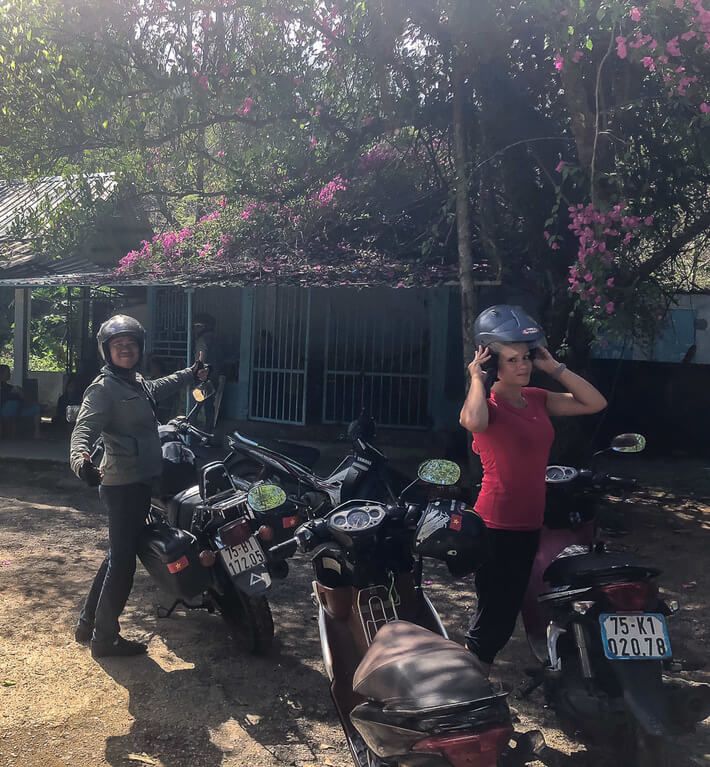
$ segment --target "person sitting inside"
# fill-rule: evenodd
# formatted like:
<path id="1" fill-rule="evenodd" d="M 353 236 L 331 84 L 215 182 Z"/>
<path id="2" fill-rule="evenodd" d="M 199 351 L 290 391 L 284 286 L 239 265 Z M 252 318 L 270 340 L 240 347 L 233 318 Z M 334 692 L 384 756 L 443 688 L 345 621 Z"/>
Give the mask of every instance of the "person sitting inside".
<path id="1" fill-rule="evenodd" d="M 13 440 L 17 435 L 17 423 L 29 424 L 34 437 L 39 438 L 40 412 L 39 403 L 29 401 L 21 388 L 10 385 L 11 371 L 9 365 L 3 364 L 0 367 L 0 436 L 5 436 Z"/>

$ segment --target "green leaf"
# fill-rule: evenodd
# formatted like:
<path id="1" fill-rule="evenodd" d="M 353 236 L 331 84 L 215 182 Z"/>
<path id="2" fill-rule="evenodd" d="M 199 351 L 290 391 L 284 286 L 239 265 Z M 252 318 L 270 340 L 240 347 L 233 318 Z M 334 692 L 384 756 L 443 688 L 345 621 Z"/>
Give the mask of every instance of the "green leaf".
<path id="1" fill-rule="evenodd" d="M 574 36 L 575 30 L 574 26 L 570 25 L 567 28 L 567 32 L 569 36 Z"/>
<path id="2" fill-rule="evenodd" d="M 107 119 L 105 119 L 102 123 L 102 128 L 107 129 L 108 129 L 109 124 L 109 120 Z"/>
<path id="3" fill-rule="evenodd" d="M 590 51 L 594 50 L 593 49 L 593 40 L 588 36 L 585 42 L 585 48 Z"/>

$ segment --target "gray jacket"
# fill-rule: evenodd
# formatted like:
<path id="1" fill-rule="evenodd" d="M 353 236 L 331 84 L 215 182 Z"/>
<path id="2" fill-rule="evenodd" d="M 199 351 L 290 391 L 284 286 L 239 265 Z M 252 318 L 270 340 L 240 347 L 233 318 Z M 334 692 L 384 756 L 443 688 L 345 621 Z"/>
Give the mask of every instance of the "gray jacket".
<path id="1" fill-rule="evenodd" d="M 194 380 L 190 367 L 150 382 L 137 375 L 135 384 L 121 377 L 105 367 L 85 392 L 70 442 L 70 465 L 77 477 L 83 462 L 83 453 L 90 453 L 97 439 L 103 437 L 105 450 L 101 465 L 104 485 L 122 485 L 140 482 L 149 483 L 161 474 L 162 451 L 157 428 L 158 422 L 145 387 L 155 401 L 171 396 Z"/>

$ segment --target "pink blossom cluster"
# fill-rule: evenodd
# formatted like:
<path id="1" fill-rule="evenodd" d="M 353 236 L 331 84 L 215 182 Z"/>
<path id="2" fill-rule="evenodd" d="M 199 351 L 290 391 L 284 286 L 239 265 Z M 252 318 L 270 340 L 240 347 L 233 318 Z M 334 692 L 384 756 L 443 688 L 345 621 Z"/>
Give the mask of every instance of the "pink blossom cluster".
<path id="1" fill-rule="evenodd" d="M 643 67 L 650 72 L 659 72 L 665 84 L 669 87 L 671 94 L 684 97 L 688 95 L 688 90 L 699 82 L 699 75 L 688 72 L 688 64 L 683 62 L 684 44 L 696 46 L 703 40 L 703 51 L 710 52 L 710 10 L 706 10 L 703 5 L 704 0 L 675 0 L 675 7 L 689 14 L 689 28 L 685 32 L 666 41 L 664 46 L 650 34 L 644 34 L 638 28 L 632 37 L 625 35 L 616 36 L 616 54 L 621 59 L 627 59 L 630 48 L 639 51 L 639 60 Z M 634 7 L 629 14 L 633 22 L 640 22 L 643 18 L 643 11 L 638 7 Z M 699 105 L 699 110 L 704 114 L 710 113 L 710 104 L 703 100 Z"/>
<path id="2" fill-rule="evenodd" d="M 244 99 L 241 105 L 236 111 L 237 115 L 246 116 L 251 113 L 255 104 L 255 100 L 249 96 Z"/>
<path id="3" fill-rule="evenodd" d="M 321 207 L 326 207 L 332 204 L 337 193 L 338 192 L 347 190 L 349 185 L 348 181 L 338 174 L 318 191 L 313 197 Z"/>
<path id="4" fill-rule="evenodd" d="M 220 218 L 222 212 L 223 211 L 219 208 L 211 212 L 202 216 L 198 221 L 198 223 L 204 223 L 216 220 Z"/>
<path id="5" fill-rule="evenodd" d="M 616 310 L 611 294 L 616 279 L 608 274 L 616 259 L 614 249 L 623 246 L 628 246 L 643 226 L 653 226 L 653 216 L 643 217 L 625 214 L 625 204 L 620 202 L 607 211 L 598 210 L 590 203 L 568 207 L 571 222 L 568 227 L 577 238 L 579 244 L 575 263 L 569 269 L 569 290 L 591 306 L 610 315 Z M 544 233 L 554 251 L 560 248 L 557 238 L 550 236 L 549 232 Z"/>
<path id="6" fill-rule="evenodd" d="M 136 271 L 147 265 L 150 259 L 152 250 L 150 241 L 142 240 L 140 250 L 132 250 L 121 259 L 116 269 L 116 273 L 120 275 Z"/>
<path id="7" fill-rule="evenodd" d="M 359 167 L 361 171 L 368 173 L 378 169 L 394 160 L 398 157 L 398 153 L 396 149 L 385 143 L 379 143 L 361 156 L 359 162 Z"/>
<path id="8" fill-rule="evenodd" d="M 266 211 L 266 204 L 259 202 L 252 202 L 245 206 L 240 215 L 240 218 L 245 221 L 249 220 L 255 212 L 260 211 Z"/>

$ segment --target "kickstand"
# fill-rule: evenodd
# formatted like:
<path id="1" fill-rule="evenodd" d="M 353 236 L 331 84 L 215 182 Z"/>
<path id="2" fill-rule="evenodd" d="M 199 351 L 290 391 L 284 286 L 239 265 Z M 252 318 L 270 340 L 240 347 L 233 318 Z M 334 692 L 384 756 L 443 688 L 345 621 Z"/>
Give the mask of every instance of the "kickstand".
<path id="1" fill-rule="evenodd" d="M 210 612 L 214 611 L 211 605 L 203 601 L 200 605 L 192 605 L 186 602 L 183 599 L 177 598 L 169 609 L 159 605 L 157 608 L 157 618 L 169 618 L 178 606 L 184 606 L 187 610 L 206 609 Z"/>
<path id="2" fill-rule="evenodd" d="M 525 699 L 544 682 L 544 670 L 540 669 L 535 669 L 534 671 L 528 672 L 530 676 L 530 679 L 519 686 L 515 694 L 516 699 Z"/>

